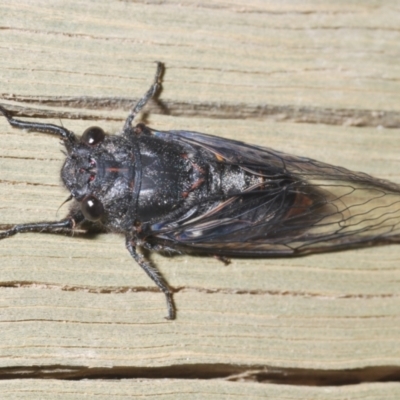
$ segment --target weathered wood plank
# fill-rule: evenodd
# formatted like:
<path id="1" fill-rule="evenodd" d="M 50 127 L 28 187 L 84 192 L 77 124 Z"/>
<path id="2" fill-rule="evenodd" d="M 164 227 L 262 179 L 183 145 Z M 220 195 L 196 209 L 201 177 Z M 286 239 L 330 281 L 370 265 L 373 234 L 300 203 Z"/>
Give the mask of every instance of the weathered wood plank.
<path id="1" fill-rule="evenodd" d="M 0 381 L 0 386 L 3 399 L 59 399 L 68 400 L 83 397 L 88 399 L 105 400 L 116 398 L 123 400 L 130 399 L 134 396 L 152 397 L 163 400 L 177 400 L 190 398 L 196 400 L 205 399 L 228 400 L 242 398 L 251 399 L 270 399 L 301 400 L 311 398 L 317 400 L 336 400 L 349 399 L 372 400 L 379 398 L 385 398 L 385 400 L 397 400 L 400 393 L 399 383 L 385 383 L 365 384 L 357 386 L 320 388 L 300 386 L 295 387 L 284 385 L 262 385 L 251 382 L 228 382 L 220 380 L 197 381 L 193 380 L 189 381 L 173 379 L 152 380 L 144 379 L 132 379 L 134 380 L 110 381 L 86 381 L 74 382 L 51 380 L 22 380 Z"/>
<path id="2" fill-rule="evenodd" d="M 0 39 L 0 103 L 40 122 L 49 111 L 53 118 L 46 121 L 64 125 L 78 134 L 93 123 L 117 133 L 127 112 L 127 105 L 142 95 L 152 80 L 157 59 L 167 64 L 161 99 L 171 116 L 151 104 L 145 120 L 158 129 L 190 129 L 251 142 L 362 171 L 400 183 L 398 129 L 383 128 L 400 126 L 399 49 L 399 16 L 396 3 L 369 1 L 362 4 L 318 2 L 193 2 L 60 2 L 44 1 L 0 4 L 2 32 Z M 400 366 L 400 291 L 399 246 L 390 246 L 293 259 L 234 260 L 228 268 L 212 258 L 153 256 L 154 261 L 177 292 L 178 319 L 171 323 L 162 319 L 166 311 L 163 297 L 128 256 L 121 237 L 103 234 L 93 238 L 40 235 L 22 235 L 0 243 L 1 368 L 44 366 L 79 367 L 158 367 L 217 364 L 263 367 L 333 370 Z M 68 194 L 60 187 L 59 171 L 63 159 L 57 139 L 13 130 L 0 118 L 0 224 L 62 218 L 67 206 L 56 212 Z M 241 383 L 254 397 L 272 393 L 271 398 L 302 398 L 311 392 L 315 398 L 339 398 L 345 391 L 348 398 L 397 398 L 397 384 L 377 384 L 370 393 L 362 386 L 333 391 L 252 383 Z M 219 396 L 228 393 L 224 384 L 187 380 L 179 382 L 182 393 L 193 389 L 201 399 L 201 386 L 210 384 Z M 53 381 L 63 399 L 69 383 Z M 161 393 L 170 393 L 167 381 L 156 381 Z M 37 381 L 25 381 L 27 390 L 37 388 Z M 101 387 L 111 391 L 112 383 L 104 381 Z M 145 384 L 142 393 L 151 393 L 151 384 Z M 128 385 L 125 392 L 131 396 L 136 389 Z M 75 390 L 86 390 L 76 382 Z"/>

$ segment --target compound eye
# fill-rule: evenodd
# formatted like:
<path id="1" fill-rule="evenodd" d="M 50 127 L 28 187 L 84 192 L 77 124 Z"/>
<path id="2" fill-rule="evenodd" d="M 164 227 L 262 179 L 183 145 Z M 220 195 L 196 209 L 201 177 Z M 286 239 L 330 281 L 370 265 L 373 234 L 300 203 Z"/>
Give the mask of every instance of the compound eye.
<path id="1" fill-rule="evenodd" d="M 90 221 L 98 221 L 103 216 L 104 212 L 104 208 L 101 202 L 95 197 L 91 195 L 87 195 L 82 201 L 81 204 L 81 210 L 85 218 Z"/>
<path id="2" fill-rule="evenodd" d="M 100 143 L 104 140 L 105 136 L 105 134 L 102 128 L 96 126 L 92 126 L 85 130 L 81 138 L 81 142 L 91 146 L 94 146 Z"/>

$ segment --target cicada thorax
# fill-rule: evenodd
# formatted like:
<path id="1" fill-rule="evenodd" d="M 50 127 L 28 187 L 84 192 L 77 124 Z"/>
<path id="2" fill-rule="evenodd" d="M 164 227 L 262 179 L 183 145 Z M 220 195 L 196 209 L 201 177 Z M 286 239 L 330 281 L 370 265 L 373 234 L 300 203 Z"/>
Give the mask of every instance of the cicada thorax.
<path id="1" fill-rule="evenodd" d="M 138 198 L 137 216 L 140 223 L 166 222 L 174 219 L 178 216 L 184 214 L 196 198 L 202 198 L 208 190 L 206 183 L 208 175 L 208 168 L 206 164 L 198 160 L 198 152 L 189 145 L 183 146 L 176 142 L 169 142 L 150 135 L 139 138 L 140 152 L 140 160 L 142 172 L 140 190 Z"/>
<path id="2" fill-rule="evenodd" d="M 201 152 L 189 145 L 180 145 L 176 142 L 169 142 L 158 138 L 148 133 L 136 134 L 132 132 L 132 135 L 116 136 L 105 135 L 99 140 L 89 140 L 84 133 L 81 140 L 71 147 L 61 174 L 64 183 L 71 193 L 72 197 L 81 205 L 81 209 L 87 220 L 102 222 L 109 230 L 125 232 L 140 224 L 165 223 L 171 221 L 186 213 L 192 204 L 205 197 L 208 192 L 207 180 L 210 173 L 207 163 L 202 160 Z"/>

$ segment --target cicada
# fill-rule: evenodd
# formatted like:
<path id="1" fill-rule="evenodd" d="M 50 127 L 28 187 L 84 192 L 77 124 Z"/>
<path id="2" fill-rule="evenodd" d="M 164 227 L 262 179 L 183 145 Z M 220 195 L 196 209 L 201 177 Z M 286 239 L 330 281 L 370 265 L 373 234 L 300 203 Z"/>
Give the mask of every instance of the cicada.
<path id="1" fill-rule="evenodd" d="M 157 270 L 143 255 L 139 248 L 162 252 L 182 252 L 213 255 L 223 259 L 227 257 L 259 257 L 298 256 L 312 253 L 399 242 L 400 236 L 400 185 L 307 158 L 287 154 L 268 148 L 191 131 L 159 131 L 140 124 L 133 127 L 132 123 L 139 112 L 160 88 L 163 65 L 159 62 L 155 78 L 149 90 L 130 111 L 120 135 L 108 135 L 98 126 L 87 128 L 80 137 L 63 127 L 51 124 L 25 122 L 14 118 L 4 107 L 0 107 L 2 113 L 13 127 L 55 135 L 61 139 L 66 151 L 66 159 L 60 174 L 72 202 L 68 215 L 60 221 L 22 224 L 0 233 L 0 240 L 24 232 L 58 232 L 72 231 L 79 226 L 88 229 L 96 227 L 108 232 L 124 234 L 126 249 L 166 296 L 169 320 L 176 318 L 171 288 Z"/>

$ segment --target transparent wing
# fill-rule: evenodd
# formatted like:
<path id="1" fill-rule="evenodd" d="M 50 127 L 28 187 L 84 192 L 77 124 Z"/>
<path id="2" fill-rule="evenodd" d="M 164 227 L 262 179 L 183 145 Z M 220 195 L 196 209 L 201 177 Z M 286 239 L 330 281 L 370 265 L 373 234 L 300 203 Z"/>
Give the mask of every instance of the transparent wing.
<path id="1" fill-rule="evenodd" d="M 159 242 L 173 242 L 178 245 L 210 253 L 225 255 L 280 255 L 301 254 L 382 243 L 400 242 L 400 186 L 390 182 L 374 178 L 366 174 L 352 171 L 306 158 L 289 155 L 271 149 L 194 132 L 178 131 L 162 132 L 155 131 L 152 133 L 167 140 L 179 140 L 204 149 L 215 157 L 218 162 L 237 165 L 245 171 L 259 178 L 259 183 L 227 198 L 214 200 L 213 206 L 200 215 L 160 227 L 154 227 L 154 234 Z"/>

